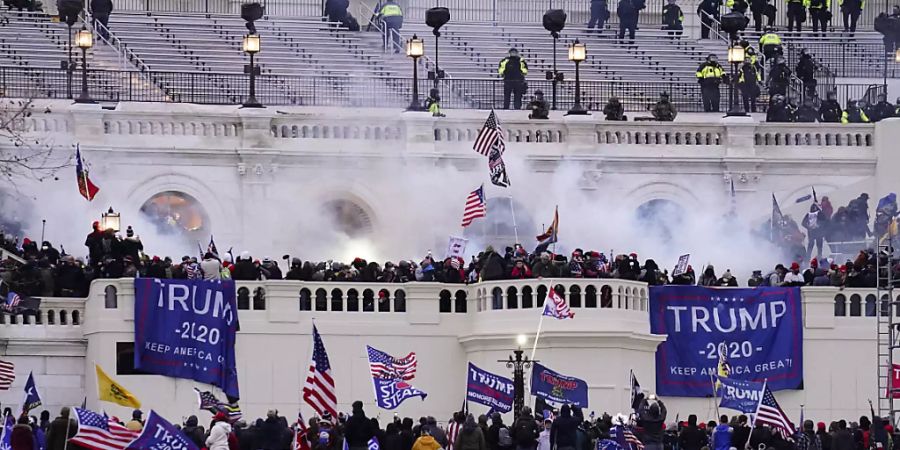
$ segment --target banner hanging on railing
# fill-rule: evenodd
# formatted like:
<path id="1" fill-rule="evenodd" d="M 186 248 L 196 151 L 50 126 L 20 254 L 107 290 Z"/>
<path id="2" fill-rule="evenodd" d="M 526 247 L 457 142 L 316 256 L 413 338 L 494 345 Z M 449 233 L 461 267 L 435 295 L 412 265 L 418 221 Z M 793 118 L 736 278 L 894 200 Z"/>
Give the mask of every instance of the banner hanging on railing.
<path id="1" fill-rule="evenodd" d="M 220 387 L 229 397 L 239 398 L 235 356 L 236 333 L 238 326 L 237 310 L 234 282 L 230 280 L 218 281 L 138 278 L 134 280 L 135 294 L 134 312 L 135 326 L 135 368 L 141 371 L 173 377 L 190 379 Z"/>
<path id="2" fill-rule="evenodd" d="M 662 286 L 650 288 L 650 322 L 652 334 L 667 335 L 666 340 L 656 349 L 657 393 L 664 396 L 704 397 L 712 395 L 715 388 L 711 378 L 717 375 L 717 366 L 721 353 L 731 367 L 731 377 L 742 380 L 761 381 L 767 379 L 770 390 L 801 389 L 803 380 L 803 327 L 800 288 L 769 287 L 750 289 L 720 289 L 692 286 Z"/>

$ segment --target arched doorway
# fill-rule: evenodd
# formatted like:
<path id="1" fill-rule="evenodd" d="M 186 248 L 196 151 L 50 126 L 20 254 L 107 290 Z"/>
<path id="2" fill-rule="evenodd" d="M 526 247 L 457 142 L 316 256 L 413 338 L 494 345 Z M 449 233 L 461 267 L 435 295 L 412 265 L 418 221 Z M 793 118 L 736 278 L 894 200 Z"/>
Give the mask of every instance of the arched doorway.
<path id="1" fill-rule="evenodd" d="M 683 225 L 684 209 L 678 204 L 672 201 L 663 199 L 654 199 L 641 204 L 635 212 L 636 219 L 642 228 L 648 235 L 655 236 L 663 243 L 670 243 L 677 234 L 678 229 Z"/>
<path id="2" fill-rule="evenodd" d="M 336 230 L 346 235 L 351 238 L 358 238 L 366 236 L 372 233 L 373 229 L 373 224 L 372 219 L 369 214 L 364 208 L 349 200 L 343 199 L 335 199 L 327 202 L 321 205 L 321 213 L 333 222 Z"/>
<path id="3" fill-rule="evenodd" d="M 184 235 L 191 238 L 206 236 L 210 227 L 209 220 L 205 210 L 200 202 L 190 195 L 176 191 L 166 191 L 154 195 L 141 206 L 140 211 L 148 220 L 156 226 L 157 232 L 166 235 Z"/>

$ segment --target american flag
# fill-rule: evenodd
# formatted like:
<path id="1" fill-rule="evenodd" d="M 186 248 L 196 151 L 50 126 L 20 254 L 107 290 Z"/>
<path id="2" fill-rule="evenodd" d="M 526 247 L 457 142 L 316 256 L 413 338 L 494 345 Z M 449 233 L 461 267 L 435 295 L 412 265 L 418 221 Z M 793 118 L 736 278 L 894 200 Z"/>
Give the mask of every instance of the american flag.
<path id="1" fill-rule="evenodd" d="M 295 436 L 293 450 L 310 450 L 310 444 L 308 438 L 309 429 L 304 421 L 301 413 L 298 417 L 295 429 Z"/>
<path id="2" fill-rule="evenodd" d="M 14 371 L 15 367 L 13 363 L 0 360 L 0 390 L 8 390 L 15 379 L 15 373 Z"/>
<path id="3" fill-rule="evenodd" d="M 197 395 L 200 409 L 206 410 L 214 414 L 221 412 L 227 415 L 232 423 L 242 418 L 242 412 L 238 404 L 231 404 L 221 401 L 213 394 L 209 391 L 201 391 L 195 387 L 194 389 Z"/>
<path id="4" fill-rule="evenodd" d="M 458 436 L 461 426 L 461 424 L 454 419 L 450 421 L 447 430 L 447 437 L 449 445 L 448 449 L 449 448 L 455 448 L 454 444 Z"/>
<path id="5" fill-rule="evenodd" d="M 486 217 L 486 202 L 483 187 L 483 185 L 471 192 L 467 197 L 462 221 L 461 226 L 466 227 L 470 225 L 476 218 Z"/>
<path id="6" fill-rule="evenodd" d="M 388 354 L 367 345 L 367 350 L 371 373 L 373 378 L 400 379 L 407 381 L 414 379 L 417 367 L 417 357 L 413 351 L 403 358 L 395 358 Z"/>
<path id="7" fill-rule="evenodd" d="M 95 450 L 123 450 L 140 435 L 140 431 L 132 431 L 114 421 L 105 415 L 101 415 L 85 409 L 75 408 L 78 425 L 78 430 L 75 436 L 68 441 Z"/>
<path id="8" fill-rule="evenodd" d="M 22 299 L 20 295 L 14 292 L 9 291 L 3 305 L 3 310 L 9 312 L 13 312 L 18 306 L 21 302 Z"/>
<path id="9" fill-rule="evenodd" d="M 644 445 L 633 433 L 629 428 L 624 428 L 623 434 L 625 439 L 626 443 L 630 444 L 634 449 L 639 450 L 644 450 Z"/>
<path id="10" fill-rule="evenodd" d="M 309 372 L 302 390 L 304 401 L 312 407 L 318 415 L 323 416 L 327 412 L 333 417 L 337 417 L 337 404 L 335 383 L 331 373 L 330 362 L 320 335 L 314 325 L 313 330 L 313 349 L 309 367 Z"/>
<path id="11" fill-rule="evenodd" d="M 772 392 L 766 385 L 757 408 L 756 417 L 756 424 L 767 424 L 776 431 L 781 433 L 783 437 L 788 437 L 794 434 L 795 427 L 779 405 Z"/>
<path id="12" fill-rule="evenodd" d="M 573 318 L 574 314 L 570 309 L 565 299 L 560 296 L 554 289 L 549 289 L 544 307 L 543 315 L 546 316 L 554 317 L 561 320 L 566 319 Z"/>
<path id="13" fill-rule="evenodd" d="M 497 119 L 495 112 L 492 110 L 483 127 L 476 138 L 473 148 L 476 152 L 484 156 L 488 156 L 492 147 L 496 146 L 501 155 L 505 150 L 505 143 L 502 130 Z"/>

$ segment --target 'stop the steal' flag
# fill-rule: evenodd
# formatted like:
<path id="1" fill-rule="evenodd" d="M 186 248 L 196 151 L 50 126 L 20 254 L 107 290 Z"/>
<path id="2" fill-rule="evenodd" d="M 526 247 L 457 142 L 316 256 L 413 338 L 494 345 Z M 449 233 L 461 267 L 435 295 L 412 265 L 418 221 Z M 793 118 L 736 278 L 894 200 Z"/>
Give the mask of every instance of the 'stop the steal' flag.
<path id="1" fill-rule="evenodd" d="M 532 394 L 545 400 L 551 402 L 558 404 L 567 404 L 583 408 L 588 407 L 588 392 L 587 383 L 583 380 L 555 372 L 538 363 L 533 364 L 531 383 Z"/>
<path id="2" fill-rule="evenodd" d="M 149 415 L 140 435 L 128 445 L 127 449 L 132 450 L 199 450 L 195 443 L 185 435 L 171 423 L 167 421 L 155 412 L 151 410 Z"/>
<path id="3" fill-rule="evenodd" d="M 795 287 L 761 287 L 753 289 L 718 289 L 695 286 L 663 286 L 650 288 L 651 333 L 667 336 L 666 341 L 658 346 L 656 356 L 657 378 L 657 394 L 663 396 L 706 397 L 710 391 L 710 379 L 718 374 L 719 360 L 727 360 L 730 367 L 728 377 L 740 380 L 757 381 L 769 380 L 769 386 L 772 390 L 800 388 L 803 380 L 803 329 L 800 290 Z"/>
<path id="4" fill-rule="evenodd" d="M 486 371 L 479 368 L 470 362 L 468 365 L 467 388 L 467 400 L 490 407 L 495 411 L 502 413 L 506 413 L 512 410 L 514 398 L 514 386 L 512 380 Z"/>
<path id="5" fill-rule="evenodd" d="M 392 410 L 399 406 L 405 400 L 412 397 L 419 397 L 423 400 L 427 397 L 427 393 L 416 388 L 401 379 L 395 379 L 373 378 L 373 382 L 375 390 L 376 404 L 383 409 Z"/>
<path id="6" fill-rule="evenodd" d="M 134 363 L 136 370 L 173 377 L 190 379 L 220 387 L 229 397 L 240 398 L 235 356 L 236 333 L 238 326 L 235 286 L 232 280 L 213 281 L 137 278 L 135 282 L 135 359 Z"/>
<path id="7" fill-rule="evenodd" d="M 403 358 L 396 358 L 371 346 L 367 346 L 367 352 L 375 393 L 376 403 L 380 408 L 390 410 L 394 409 L 407 399 L 413 397 L 419 397 L 424 400 L 427 396 L 425 392 L 415 388 L 406 381 L 414 379 L 417 365 L 417 361 L 414 351 Z"/>

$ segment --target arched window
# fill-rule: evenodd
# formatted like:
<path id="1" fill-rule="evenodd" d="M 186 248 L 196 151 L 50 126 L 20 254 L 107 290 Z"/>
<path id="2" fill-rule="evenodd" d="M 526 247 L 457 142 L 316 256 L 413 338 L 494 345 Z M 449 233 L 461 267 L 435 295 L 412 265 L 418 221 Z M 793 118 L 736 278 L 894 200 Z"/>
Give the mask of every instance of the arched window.
<path id="1" fill-rule="evenodd" d="M 238 310 L 250 310 L 250 293 L 249 289 L 245 287 L 242 287 L 237 289 L 237 304 Z"/>
<path id="2" fill-rule="evenodd" d="M 208 237 L 209 219 L 201 203 L 190 195 L 176 191 L 166 191 L 154 195 L 141 206 L 140 211 L 149 221 L 155 225 L 157 233 L 165 235 L 186 235 L 190 239 L 200 239 Z"/>
<path id="3" fill-rule="evenodd" d="M 439 313 L 452 313 L 452 305 L 451 292 L 445 289 L 440 291 L 439 296 Z"/>
<path id="4" fill-rule="evenodd" d="M 406 300 L 405 291 L 399 289 L 394 292 L 394 312 L 406 312 Z"/>
<path id="5" fill-rule="evenodd" d="M 315 311 L 327 311 L 327 306 L 328 301 L 327 296 L 327 291 L 322 288 L 318 288 L 315 293 Z"/>
<path id="6" fill-rule="evenodd" d="M 466 291 L 462 290 L 457 290 L 455 294 L 455 313 L 467 313 L 467 295 Z"/>
<path id="7" fill-rule="evenodd" d="M 535 305 L 539 308 L 542 308 L 547 294 L 547 287 L 544 285 L 540 285 L 537 289 L 537 305 Z"/>
<path id="8" fill-rule="evenodd" d="M 73 312 L 72 310 L 72 324 L 75 325 L 79 325 L 81 324 L 80 319 L 80 313 L 78 310 L 74 310 Z M 37 316 L 38 318 L 41 316 Z M 37 322 L 40 323 L 40 321 Z"/>
<path id="9" fill-rule="evenodd" d="M 506 290 L 507 296 L 507 302 L 506 300 L 507 305 L 506 309 L 518 309 L 518 292 L 516 287 L 512 286 Z"/>
<path id="10" fill-rule="evenodd" d="M 363 312 L 375 312 L 375 305 L 374 292 L 370 289 L 365 289 L 363 292 Z"/>
<path id="11" fill-rule="evenodd" d="M 581 290 L 580 286 L 576 285 L 572 285 L 569 290 L 569 306 L 572 308 L 581 308 L 582 304 Z"/>
<path id="12" fill-rule="evenodd" d="M 105 309 L 117 309 L 117 288 L 113 285 L 107 285 L 105 289 Z"/>
<path id="13" fill-rule="evenodd" d="M 343 292 L 339 289 L 336 288 L 331 291 L 331 311 L 343 311 Z"/>
<path id="14" fill-rule="evenodd" d="M 299 298 L 299 311 L 311 311 L 312 307 L 311 294 L 310 290 L 306 288 L 300 289 Z"/>
<path id="15" fill-rule="evenodd" d="M 593 285 L 588 285 L 585 290 L 585 308 L 597 308 L 598 304 L 596 287 Z"/>
<path id="16" fill-rule="evenodd" d="M 378 312 L 390 312 L 391 301 L 390 296 L 390 292 L 386 289 L 381 289 L 378 293 Z"/>
<path id="17" fill-rule="evenodd" d="M 257 287 L 254 291 L 253 302 L 253 310 L 266 310 L 266 294 L 265 289 L 261 287 Z"/>
<path id="18" fill-rule="evenodd" d="M 522 306 L 523 309 L 529 309 L 534 307 L 534 303 L 533 288 L 530 286 L 523 286 L 521 290 Z"/>
<path id="19" fill-rule="evenodd" d="M 846 297 L 842 294 L 837 294 L 834 298 L 834 315 L 838 317 L 842 317 L 846 316 L 847 312 Z"/>
<path id="20" fill-rule="evenodd" d="M 355 312 L 359 312 L 359 292 L 355 289 L 349 289 L 347 292 L 347 311 Z"/>
<path id="21" fill-rule="evenodd" d="M 861 297 L 857 294 L 853 294 L 850 298 L 850 316 L 857 317 L 861 316 Z"/>

